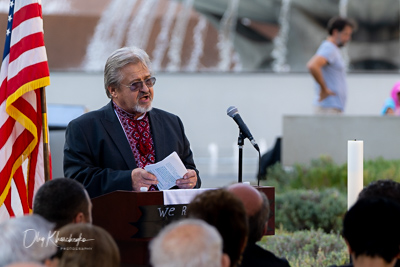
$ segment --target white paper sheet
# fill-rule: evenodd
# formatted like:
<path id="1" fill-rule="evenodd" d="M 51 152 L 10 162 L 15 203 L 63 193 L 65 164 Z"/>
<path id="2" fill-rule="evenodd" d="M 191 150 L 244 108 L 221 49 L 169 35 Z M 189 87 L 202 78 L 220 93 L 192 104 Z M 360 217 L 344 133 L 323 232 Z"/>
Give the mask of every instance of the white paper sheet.
<path id="1" fill-rule="evenodd" d="M 163 160 L 157 163 L 145 166 L 145 170 L 153 174 L 157 177 L 159 183 L 158 183 L 157 187 L 161 190 L 166 190 L 176 185 L 176 180 L 182 178 L 187 172 L 187 170 L 183 163 L 179 157 L 176 152 L 173 152 Z"/>

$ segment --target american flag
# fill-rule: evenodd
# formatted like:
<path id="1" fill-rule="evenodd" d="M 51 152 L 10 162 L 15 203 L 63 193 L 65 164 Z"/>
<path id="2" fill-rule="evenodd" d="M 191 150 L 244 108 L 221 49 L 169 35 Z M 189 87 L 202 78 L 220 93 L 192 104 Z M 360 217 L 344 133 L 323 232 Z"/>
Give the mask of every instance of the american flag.
<path id="1" fill-rule="evenodd" d="M 4 52 L 0 72 L 0 202 L 0 222 L 12 217 L 30 213 L 32 208 L 33 197 L 38 188 L 45 182 L 43 141 L 47 143 L 47 128 L 46 115 L 42 116 L 42 106 L 40 88 L 50 85 L 49 71 L 44 43 L 41 0 L 10 0 L 9 11 Z M 43 135 L 42 125 L 45 124 L 46 131 Z"/>

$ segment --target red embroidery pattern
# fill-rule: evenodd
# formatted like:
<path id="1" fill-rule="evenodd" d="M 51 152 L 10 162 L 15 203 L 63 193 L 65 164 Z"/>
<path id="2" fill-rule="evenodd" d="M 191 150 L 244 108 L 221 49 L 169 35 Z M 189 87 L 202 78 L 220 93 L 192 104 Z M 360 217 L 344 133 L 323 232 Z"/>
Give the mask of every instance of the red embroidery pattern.
<path id="1" fill-rule="evenodd" d="M 150 133 L 150 126 L 148 116 L 147 114 L 139 120 L 135 120 L 132 115 L 123 110 L 114 103 L 113 104 L 114 108 L 119 118 L 123 128 L 126 135 L 135 159 L 136 163 L 139 168 L 143 168 L 147 165 L 155 163 L 155 156 L 154 145 L 152 137 Z"/>

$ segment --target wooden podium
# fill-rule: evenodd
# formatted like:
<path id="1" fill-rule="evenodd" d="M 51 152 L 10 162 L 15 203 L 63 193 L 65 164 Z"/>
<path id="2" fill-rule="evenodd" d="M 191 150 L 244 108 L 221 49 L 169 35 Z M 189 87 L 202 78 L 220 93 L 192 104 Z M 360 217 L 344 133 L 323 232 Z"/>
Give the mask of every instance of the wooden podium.
<path id="1" fill-rule="evenodd" d="M 110 233 L 116 242 L 119 248 L 121 257 L 121 266 L 149 266 L 149 256 L 148 245 L 151 239 L 159 232 L 162 227 L 175 220 L 185 217 L 188 203 L 184 203 L 173 205 L 164 205 L 164 197 L 162 191 L 141 192 L 121 191 L 116 191 L 111 193 L 92 199 L 93 207 L 92 212 L 93 224 L 102 227 Z M 270 217 L 268 223 L 268 230 L 267 235 L 274 235 L 275 223 L 275 187 L 254 187 L 266 194 L 270 202 Z"/>

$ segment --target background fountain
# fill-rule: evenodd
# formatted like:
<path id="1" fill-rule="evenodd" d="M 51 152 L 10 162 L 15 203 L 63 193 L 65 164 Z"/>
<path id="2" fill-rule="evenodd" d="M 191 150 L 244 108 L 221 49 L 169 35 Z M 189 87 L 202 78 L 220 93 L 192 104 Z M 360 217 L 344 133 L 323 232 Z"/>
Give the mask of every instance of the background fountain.
<path id="1" fill-rule="evenodd" d="M 328 20 L 335 15 L 349 16 L 358 22 L 359 27 L 346 51 L 350 71 L 378 70 L 397 71 L 400 63 L 399 44 L 399 2 L 395 0 L 386 0 L 382 2 L 371 0 L 338 0 L 334 1 L 300 0 L 261 1 L 256 0 L 104 0 L 43 0 L 43 11 L 46 46 L 51 70 L 101 71 L 104 61 L 113 50 L 124 45 L 135 45 L 145 49 L 153 59 L 156 71 L 174 72 L 243 71 L 306 72 L 305 64 L 326 36 L 325 27 Z M 0 0 L 0 28 L 5 29 L 8 0 Z M 4 36 L 0 35 L 0 43 L 3 43 Z"/>

